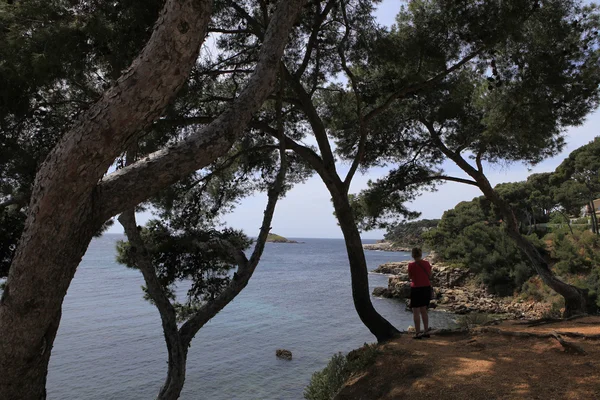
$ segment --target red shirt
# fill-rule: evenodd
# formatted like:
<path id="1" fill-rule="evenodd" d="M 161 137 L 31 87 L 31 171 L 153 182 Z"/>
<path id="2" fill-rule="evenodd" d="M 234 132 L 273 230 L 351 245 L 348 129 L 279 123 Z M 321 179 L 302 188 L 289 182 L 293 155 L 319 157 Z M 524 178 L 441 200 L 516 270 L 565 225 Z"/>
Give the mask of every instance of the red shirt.
<path id="1" fill-rule="evenodd" d="M 411 279 L 411 287 L 422 287 L 431 286 L 429 275 L 432 268 L 428 261 L 424 260 L 420 260 L 419 262 L 413 262 L 409 263 L 408 268 L 408 272 Z"/>

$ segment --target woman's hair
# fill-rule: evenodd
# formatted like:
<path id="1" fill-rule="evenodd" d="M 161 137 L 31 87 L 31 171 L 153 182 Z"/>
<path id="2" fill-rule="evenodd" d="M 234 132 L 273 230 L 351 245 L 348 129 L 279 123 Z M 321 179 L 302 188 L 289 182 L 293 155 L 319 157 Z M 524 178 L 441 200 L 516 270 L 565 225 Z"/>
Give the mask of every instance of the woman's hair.
<path id="1" fill-rule="evenodd" d="M 412 249 L 412 256 L 414 259 L 421 258 L 422 256 L 422 252 L 421 248 L 416 247 Z"/>

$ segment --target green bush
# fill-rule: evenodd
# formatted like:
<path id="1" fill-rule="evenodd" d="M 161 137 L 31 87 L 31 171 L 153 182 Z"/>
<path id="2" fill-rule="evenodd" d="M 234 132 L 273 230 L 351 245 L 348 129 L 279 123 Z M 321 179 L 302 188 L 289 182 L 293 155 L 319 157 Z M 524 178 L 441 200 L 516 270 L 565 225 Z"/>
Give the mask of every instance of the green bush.
<path id="1" fill-rule="evenodd" d="M 380 353 L 376 345 L 371 345 L 365 344 L 362 348 L 352 351 L 346 357 L 341 353 L 335 354 L 331 359 L 326 367 L 321 371 L 315 372 L 312 376 L 309 384 L 305 389 L 304 394 L 304 398 L 308 400 L 332 400 L 339 391 L 343 385 L 350 377 L 354 373 L 362 370 L 374 363 L 376 356 Z"/>

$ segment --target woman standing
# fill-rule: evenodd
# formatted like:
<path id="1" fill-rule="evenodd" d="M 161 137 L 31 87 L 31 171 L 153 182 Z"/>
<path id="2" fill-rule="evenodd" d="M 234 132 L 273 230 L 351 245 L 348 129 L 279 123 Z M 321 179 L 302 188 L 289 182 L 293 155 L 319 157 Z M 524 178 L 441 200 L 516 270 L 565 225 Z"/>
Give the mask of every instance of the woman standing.
<path id="1" fill-rule="evenodd" d="M 411 282 L 410 306 L 412 310 L 415 327 L 415 339 L 429 338 L 428 330 L 429 330 L 428 314 L 427 310 L 429 306 L 431 298 L 431 285 L 430 280 L 432 273 L 432 268 L 429 262 L 422 259 L 422 250 L 419 248 L 412 248 L 412 256 L 415 261 L 408 264 L 408 275 Z M 420 326 L 420 320 L 422 317 L 424 328 L 423 334 L 421 333 Z"/>

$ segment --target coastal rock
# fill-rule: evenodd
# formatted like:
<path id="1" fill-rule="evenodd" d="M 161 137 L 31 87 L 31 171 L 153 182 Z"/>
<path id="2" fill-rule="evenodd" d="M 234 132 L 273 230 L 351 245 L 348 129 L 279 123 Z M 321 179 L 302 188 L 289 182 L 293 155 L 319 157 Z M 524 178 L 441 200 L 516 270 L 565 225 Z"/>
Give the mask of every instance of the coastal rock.
<path id="1" fill-rule="evenodd" d="M 403 246 L 390 242 L 386 241 L 380 241 L 374 244 L 364 244 L 363 247 L 366 250 L 384 251 L 403 252 L 410 252 L 411 250 Z"/>
<path id="2" fill-rule="evenodd" d="M 391 297 L 396 298 L 410 298 L 410 282 L 401 278 L 396 276 L 393 276 L 388 279 L 388 289 L 391 294 Z"/>
<path id="3" fill-rule="evenodd" d="M 288 350 L 284 349 L 277 349 L 276 352 L 276 357 L 281 358 L 287 360 L 292 360 L 292 352 Z"/>
<path id="4" fill-rule="evenodd" d="M 468 270 L 446 266 L 439 263 L 433 266 L 433 273 L 432 284 L 436 293 L 437 305 L 440 309 L 458 314 L 481 313 L 505 315 L 510 318 L 540 318 L 550 309 L 550 305 L 531 301 L 527 302 L 516 300 L 512 297 L 502 298 L 489 293 L 486 288 L 476 283 L 475 277 Z M 373 293 L 376 296 L 400 299 L 407 302 L 410 295 L 410 284 L 407 274 L 407 261 L 393 262 L 380 265 L 374 272 L 389 274 L 388 288 L 376 288 Z"/>
<path id="5" fill-rule="evenodd" d="M 382 264 L 372 272 L 376 273 L 394 275 L 407 274 L 409 261 L 402 261 L 398 262 L 391 262 Z"/>
<path id="6" fill-rule="evenodd" d="M 378 297 L 383 297 L 387 298 L 392 297 L 390 292 L 389 292 L 388 288 L 384 287 L 375 287 L 372 293 L 373 296 Z"/>

